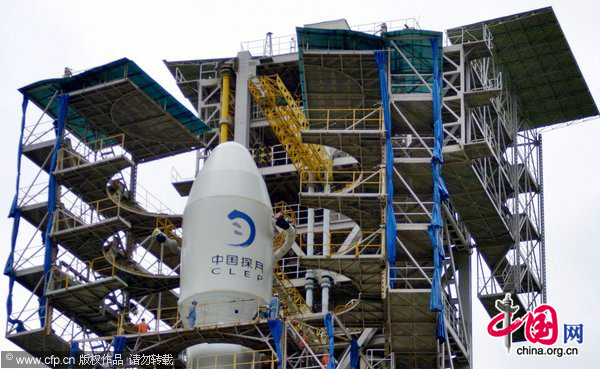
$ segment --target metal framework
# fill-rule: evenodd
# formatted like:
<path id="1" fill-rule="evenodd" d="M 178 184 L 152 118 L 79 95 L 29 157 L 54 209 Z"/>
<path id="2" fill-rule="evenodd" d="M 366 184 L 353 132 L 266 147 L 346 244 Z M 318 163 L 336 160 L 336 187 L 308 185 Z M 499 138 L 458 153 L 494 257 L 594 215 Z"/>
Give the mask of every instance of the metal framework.
<path id="1" fill-rule="evenodd" d="M 68 125 L 63 136 L 56 137 L 52 108 L 61 92 L 46 98 L 41 119 L 23 129 L 22 153 L 27 159 L 16 206 L 29 225 L 22 227 L 12 262 L 15 280 L 29 293 L 24 300 L 15 295 L 6 337 L 26 350 L 110 352 L 116 335 L 124 340 L 124 353 L 179 353 L 196 343 L 223 342 L 244 345 L 250 352 L 224 355 L 209 366 L 202 359 L 189 367 L 246 366 L 326 369 L 326 360 L 334 360 L 336 369 L 350 369 L 353 343 L 357 343 L 360 369 L 431 368 L 470 368 L 473 359 L 471 279 L 477 278 L 476 296 L 490 315 L 495 315 L 494 302 L 509 291 L 523 313 L 546 301 L 542 154 L 540 114 L 533 119 L 520 97 L 522 86 L 512 80 L 516 61 L 499 51 L 495 42 L 506 42 L 505 23 L 494 21 L 449 30 L 446 44 L 440 51 L 443 178 L 452 197 L 441 204 L 441 246 L 445 253 L 440 272 L 442 312 L 430 312 L 430 296 L 437 278 L 429 228 L 437 211 L 431 162 L 435 146 L 432 90 L 434 82 L 428 39 L 442 34 L 421 30 L 413 19 L 350 28 L 338 21 L 339 29 L 315 31 L 321 39 L 307 41 L 306 34 L 244 43 L 246 63 L 254 63 L 242 73 L 241 58 L 165 62 L 185 96 L 196 106 L 199 116 L 213 131 L 194 136 L 140 90 L 129 96 L 133 82 L 128 77 L 69 92 L 74 98 L 70 107 L 103 133 L 91 140 Z M 181 217 L 137 184 L 137 164 L 197 149 L 196 171 L 215 146 L 221 106 L 220 67 L 227 66 L 236 80 L 230 96 L 234 137 L 247 145 L 266 181 L 276 212 L 281 212 L 295 226 L 297 237 L 290 253 L 277 262 L 273 271 L 275 291 L 281 296 L 283 329 L 279 356 L 260 302 L 253 320 L 218 325 L 215 306 L 197 307 L 207 325 L 188 329 L 177 307 L 179 280 L 179 248 L 157 243 L 150 235 L 156 227 L 180 244 Z M 179 139 L 152 146 L 137 136 L 144 125 L 166 131 L 171 124 Z M 51 252 L 39 240 L 48 223 L 48 175 L 57 178 L 56 207 L 50 227 Z M 375 51 L 387 52 L 387 101 L 382 93 Z M 174 169 L 171 182 L 182 196 L 188 196 L 194 178 L 182 178 Z M 334 346 L 331 350 L 324 320 L 327 312 L 332 313 Z M 143 318 L 152 325 L 151 332 L 139 332 L 135 325 Z M 274 251 L 284 243 L 283 234 L 274 234 Z M 44 278 L 44 261 L 50 256 L 51 272 Z M 386 222 L 390 204 L 397 223 Z M 385 151 L 387 133 L 391 136 L 391 155 Z M 56 157 L 56 170 L 49 174 L 53 153 Z M 46 296 L 44 308 L 37 305 L 40 296 Z M 238 131 L 245 121 L 250 134 Z M 386 132 L 386 110 L 392 131 Z M 444 326 L 436 327 L 441 314 L 445 319 Z M 436 329 L 443 331 L 444 339 L 436 338 Z M 388 256 L 394 247 L 395 262 Z"/>

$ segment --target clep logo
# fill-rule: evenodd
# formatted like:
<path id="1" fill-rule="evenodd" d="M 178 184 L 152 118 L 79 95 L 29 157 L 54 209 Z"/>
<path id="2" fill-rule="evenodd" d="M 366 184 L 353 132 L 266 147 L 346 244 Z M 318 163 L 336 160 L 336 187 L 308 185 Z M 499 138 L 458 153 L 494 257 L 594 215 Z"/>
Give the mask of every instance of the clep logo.
<path id="1" fill-rule="evenodd" d="M 246 240 L 240 243 L 234 244 L 228 244 L 229 246 L 240 247 L 244 248 L 250 246 L 253 242 L 255 238 L 256 232 L 255 225 L 251 217 L 245 213 L 239 210 L 235 209 L 226 216 L 233 221 L 232 224 L 235 228 L 233 229 L 233 233 L 237 236 L 243 236 L 244 232 L 242 232 L 243 226 L 236 220 L 240 219 L 244 221 L 249 229 L 249 234 Z"/>

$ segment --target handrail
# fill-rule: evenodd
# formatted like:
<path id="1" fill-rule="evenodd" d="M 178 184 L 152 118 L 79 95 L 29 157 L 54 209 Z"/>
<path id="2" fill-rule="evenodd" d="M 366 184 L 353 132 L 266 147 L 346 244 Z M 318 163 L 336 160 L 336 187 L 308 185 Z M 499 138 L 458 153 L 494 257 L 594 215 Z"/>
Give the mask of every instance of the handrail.
<path id="1" fill-rule="evenodd" d="M 383 131 L 383 111 L 381 107 L 376 108 L 332 109 L 306 109 L 304 110 L 308 120 L 308 125 L 303 129 L 308 130 L 340 130 L 347 131 L 370 130 Z"/>
<path id="2" fill-rule="evenodd" d="M 82 278 L 81 276 L 74 275 L 73 269 L 66 272 L 61 270 L 61 266 L 57 265 L 53 266 L 53 270 L 61 273 L 52 279 L 54 289 L 62 288 L 67 289 L 72 286 L 84 283 L 89 283 L 91 276 L 94 272 L 102 276 L 102 278 L 113 277 L 116 275 L 116 270 L 114 265 L 108 263 L 104 256 L 98 257 L 82 263 L 86 266 L 86 270 L 82 271 L 88 274 L 87 280 Z M 98 265 L 102 262 L 103 262 L 109 265 L 107 266 Z"/>
<path id="3" fill-rule="evenodd" d="M 267 349 L 265 350 L 251 350 L 239 352 L 207 355 L 198 356 L 193 358 L 186 358 L 186 368 L 195 369 L 225 369 L 229 369 L 264 368 L 276 369 L 278 359 L 273 350 Z"/>
<path id="4" fill-rule="evenodd" d="M 319 171 L 306 171 L 301 173 L 300 180 L 300 191 L 303 193 L 311 193 L 307 187 L 311 185 L 315 187 L 315 193 L 338 194 L 343 194 L 354 195 L 359 194 L 384 195 L 383 169 L 377 171 L 333 171 L 329 172 Z M 330 178 L 324 174 L 331 174 Z"/>
<path id="5" fill-rule="evenodd" d="M 313 243 L 309 245 L 301 236 L 299 245 L 303 250 L 311 246 L 317 249 L 323 248 L 321 255 L 328 257 L 343 255 L 353 254 L 357 257 L 360 255 L 383 255 L 384 237 L 384 230 L 368 231 L 364 231 L 359 235 L 360 239 L 358 242 L 353 242 L 349 244 L 337 242 L 331 242 L 331 238 L 345 238 L 352 234 L 352 230 L 343 230 L 339 231 L 331 231 L 329 237 L 330 237 L 329 242 Z M 326 247 L 328 252 L 325 256 Z M 320 253 L 316 252 L 317 256 Z"/>
<path id="6" fill-rule="evenodd" d="M 183 312 L 178 306 L 171 306 L 149 309 L 145 309 L 137 314 L 135 319 L 122 318 L 118 327 L 119 332 L 130 333 L 136 332 L 133 325 L 140 322 L 143 317 L 149 325 L 154 324 L 154 332 L 169 331 L 174 329 L 189 328 L 187 320 L 187 311 Z M 198 303 L 195 308 L 196 312 L 196 322 L 195 326 L 212 326 L 218 324 L 223 320 L 231 320 L 231 306 L 238 304 L 246 304 L 250 302 L 255 303 L 255 315 L 248 319 L 237 318 L 233 323 L 251 322 L 265 318 L 260 314 L 266 309 L 268 309 L 267 302 L 261 298 L 246 299 L 226 301 L 222 301 L 207 303 Z M 123 312 L 122 315 L 129 317 L 130 312 Z"/>
<path id="7" fill-rule="evenodd" d="M 102 221 L 108 216 L 118 217 L 120 216 L 121 206 L 108 198 L 98 200 L 87 203 L 82 203 L 78 209 L 71 209 L 70 211 L 60 208 L 56 209 L 54 214 L 52 230 L 55 232 L 66 229 L 72 228 L 86 224 L 93 224 Z"/>
<path id="8" fill-rule="evenodd" d="M 71 146 L 71 141 L 65 138 L 62 145 L 59 150 L 57 158 L 57 171 L 105 159 L 108 157 L 114 157 L 118 155 L 127 155 L 123 148 L 125 141 L 125 134 L 118 134 L 112 136 L 106 137 L 93 141 L 85 143 L 81 140 L 75 147 Z"/>

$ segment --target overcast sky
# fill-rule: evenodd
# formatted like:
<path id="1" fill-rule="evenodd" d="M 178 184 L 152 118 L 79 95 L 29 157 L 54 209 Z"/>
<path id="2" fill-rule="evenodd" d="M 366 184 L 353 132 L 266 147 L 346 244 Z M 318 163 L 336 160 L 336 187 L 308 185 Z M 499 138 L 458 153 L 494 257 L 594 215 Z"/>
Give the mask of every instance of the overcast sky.
<path id="1" fill-rule="evenodd" d="M 418 18 L 422 28 L 442 31 L 448 28 L 552 5 L 595 100 L 600 102 L 600 80 L 597 26 L 600 9 L 598 2 L 578 0 L 558 1 L 391 1 L 242 1 L 93 1 L 18 1 L 0 0 L 0 108 L 4 130 L 1 148 L 4 174 L 0 180 L 0 216 L 7 214 L 14 193 L 21 96 L 16 89 L 41 79 L 60 77 L 66 65 L 76 71 L 87 69 L 124 57 L 132 59 L 163 86 L 189 107 L 161 61 L 231 56 L 236 54 L 242 41 L 260 39 L 270 30 L 275 36 L 292 34 L 296 26 L 325 20 L 346 18 L 351 25 L 412 17 Z M 600 205 L 598 150 L 600 135 L 600 121 L 595 120 L 545 133 L 543 137 L 547 250 L 548 302 L 556 307 L 561 330 L 563 323 L 584 323 L 584 341 L 578 357 L 548 358 L 507 356 L 500 340 L 489 337 L 485 331 L 489 319 L 479 303 L 474 301 L 474 368 L 557 368 L 597 366 L 596 350 L 600 343 L 600 325 L 596 316 L 600 301 L 595 282 L 600 255 L 597 232 L 600 227 L 598 212 Z M 170 167 L 175 166 L 185 175 L 194 174 L 190 158 L 173 160 L 161 165 L 159 170 L 142 168 L 139 182 L 161 196 L 175 210 L 181 211 L 184 203 L 170 186 Z M 8 254 L 12 221 L 5 219 L 0 225 L 4 238 L 3 258 Z M 8 279 L 0 280 L 1 299 L 5 299 Z M 10 342 L 1 337 L 0 348 L 6 350 L 15 348 Z M 6 322 L 5 309 L 1 308 L 0 321 Z"/>

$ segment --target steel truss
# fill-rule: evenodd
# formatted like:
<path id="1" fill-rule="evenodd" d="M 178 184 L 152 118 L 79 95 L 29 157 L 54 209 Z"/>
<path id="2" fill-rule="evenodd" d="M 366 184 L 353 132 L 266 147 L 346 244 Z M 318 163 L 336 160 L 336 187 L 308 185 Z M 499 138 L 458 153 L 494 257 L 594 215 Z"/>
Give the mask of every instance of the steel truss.
<path id="1" fill-rule="evenodd" d="M 99 337 L 118 335 L 120 327 L 134 324 L 130 317 L 132 311 L 139 318 L 143 316 L 157 328 L 173 325 L 173 314 L 162 309 L 176 307 L 177 299 L 172 290 L 178 286 L 179 250 L 169 249 L 151 239 L 151 231 L 156 227 L 178 240 L 180 236 L 181 218 L 137 183 L 137 166 L 132 156 L 124 147 L 128 138 L 126 133 L 85 143 L 66 128 L 62 137 L 57 137 L 52 118 L 46 115 L 47 105 L 37 121 L 26 125 L 23 132 L 22 153 L 29 161 L 23 160 L 21 187 L 18 193 L 17 207 L 27 222 L 21 222 L 19 239 L 15 251 L 13 263 L 17 282 L 22 286 L 14 296 L 12 318 L 22 321 L 23 327 L 8 322 L 6 332 L 7 338 L 27 350 L 70 352 L 70 342 L 79 342 L 79 351 L 101 353 L 111 349 L 111 341 L 95 341 Z M 45 284 L 43 269 L 45 248 L 39 241 L 48 223 L 48 171 L 54 145 L 58 141 L 59 145 L 55 175 L 57 179 L 56 208 L 50 234 L 52 244 L 50 273 Z M 43 310 L 38 305 L 38 299 L 44 293 L 47 297 Z M 40 311 L 45 312 L 45 325 L 40 325 Z"/>

